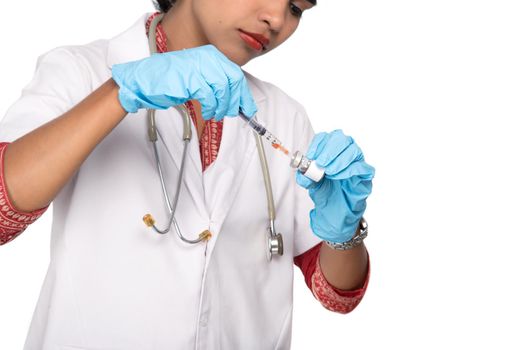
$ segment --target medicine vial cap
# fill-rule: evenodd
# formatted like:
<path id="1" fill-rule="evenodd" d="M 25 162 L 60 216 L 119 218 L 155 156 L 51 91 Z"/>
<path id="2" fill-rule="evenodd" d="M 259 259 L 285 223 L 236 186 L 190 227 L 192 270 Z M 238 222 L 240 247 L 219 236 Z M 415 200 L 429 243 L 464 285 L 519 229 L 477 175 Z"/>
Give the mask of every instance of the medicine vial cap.
<path id="1" fill-rule="evenodd" d="M 324 169 L 319 167 L 318 166 L 315 161 L 313 161 L 305 157 L 300 151 L 296 151 L 291 159 L 290 166 L 299 170 L 302 174 L 310 179 L 315 182 L 319 182 L 324 176 Z"/>

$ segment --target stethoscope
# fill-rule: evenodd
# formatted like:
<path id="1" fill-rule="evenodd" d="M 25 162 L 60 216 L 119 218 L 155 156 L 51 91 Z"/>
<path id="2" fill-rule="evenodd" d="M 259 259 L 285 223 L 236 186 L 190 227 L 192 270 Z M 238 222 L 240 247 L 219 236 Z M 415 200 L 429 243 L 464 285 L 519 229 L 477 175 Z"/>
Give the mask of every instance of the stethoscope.
<path id="1" fill-rule="evenodd" d="M 167 192 L 157 144 L 159 134 L 164 146 L 166 146 L 165 142 L 156 126 L 155 119 L 155 109 L 147 109 L 147 122 L 148 138 L 152 142 L 157 169 L 163 193 L 165 203 L 170 215 L 169 223 L 165 229 L 160 229 L 156 226 L 153 218 L 150 214 L 146 214 L 143 219 L 147 226 L 152 227 L 158 234 L 165 234 L 170 231 L 172 223 L 179 238 L 184 242 L 191 244 L 196 244 L 202 242 L 206 242 L 210 239 L 212 234 L 208 229 L 199 234 L 198 238 L 192 239 L 186 238 L 182 233 L 175 217 L 175 213 L 178 202 L 188 149 L 192 137 L 191 126 L 191 119 L 185 105 L 174 106 L 181 113 L 183 120 L 183 132 L 182 136 L 183 144 L 183 154 L 174 198 L 172 202 Z M 262 142 L 261 136 L 254 132 L 255 137 L 264 180 L 268 210 L 269 226 L 266 233 L 267 237 L 266 257 L 270 262 L 273 255 L 283 255 L 283 242 L 282 235 L 275 230 L 275 209 L 271 183 L 267 161 Z M 152 20 L 149 30 L 149 46 L 151 55 L 157 53 L 156 42 L 156 27 L 163 17 L 162 13 Z"/>

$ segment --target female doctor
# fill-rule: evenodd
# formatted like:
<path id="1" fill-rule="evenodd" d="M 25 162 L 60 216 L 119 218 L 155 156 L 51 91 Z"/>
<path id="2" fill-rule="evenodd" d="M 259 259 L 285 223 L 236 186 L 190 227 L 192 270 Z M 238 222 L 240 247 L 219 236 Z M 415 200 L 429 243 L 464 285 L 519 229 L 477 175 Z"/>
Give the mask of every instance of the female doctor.
<path id="1" fill-rule="evenodd" d="M 348 313 L 360 302 L 367 286 L 370 262 L 362 239 L 368 231 L 363 218 L 374 172 L 353 140 L 339 131 L 314 134 L 303 107 L 272 84 L 254 78 L 239 67 L 284 43 L 297 29 L 302 13 L 315 6 L 315 0 L 226 0 L 158 0 L 156 13 L 143 15 L 129 29 L 109 40 L 98 40 L 86 45 L 60 47 L 40 56 L 34 77 L 0 123 L 0 244 L 13 240 L 54 202 L 50 264 L 27 337 L 24 349 L 289 349 L 291 341 L 293 263 L 300 267 L 315 298 L 330 311 Z M 282 236 L 284 249 L 267 261 L 268 202 L 257 142 L 238 112 L 265 125 L 293 150 L 301 150 L 326 173 L 318 183 L 289 168 L 289 160 L 278 152 L 265 152 L 275 210 L 274 226 Z M 178 230 L 192 241 L 204 236 L 198 243 L 183 241 L 174 231 L 159 235 L 141 222 L 145 212 L 154 214 L 160 227 L 169 222 L 171 214 L 162 200 L 164 193 L 158 182 L 158 170 L 146 126 L 149 110 L 156 111 L 156 127 L 164 145 L 159 152 L 167 194 L 176 192 L 183 159 L 182 112 L 190 114 L 192 132 L 199 137 L 190 140 L 175 213 Z M 147 40 L 152 39 L 158 53 L 152 54 Z"/>

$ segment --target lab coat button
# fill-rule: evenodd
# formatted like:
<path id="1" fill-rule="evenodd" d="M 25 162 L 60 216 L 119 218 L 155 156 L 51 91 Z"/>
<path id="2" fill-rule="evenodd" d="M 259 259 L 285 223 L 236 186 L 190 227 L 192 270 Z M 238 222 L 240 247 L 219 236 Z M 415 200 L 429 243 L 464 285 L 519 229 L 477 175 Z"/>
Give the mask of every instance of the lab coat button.
<path id="1" fill-rule="evenodd" d="M 205 317 L 201 317 L 200 324 L 202 327 L 206 327 L 207 325 L 207 317 L 203 316 Z"/>

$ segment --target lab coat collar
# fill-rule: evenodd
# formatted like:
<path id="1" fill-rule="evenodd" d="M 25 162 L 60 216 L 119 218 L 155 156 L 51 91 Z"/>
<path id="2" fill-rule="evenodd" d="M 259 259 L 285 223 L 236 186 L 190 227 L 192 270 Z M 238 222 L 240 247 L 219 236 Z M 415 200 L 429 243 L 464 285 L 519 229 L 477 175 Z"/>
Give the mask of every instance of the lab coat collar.
<path id="1" fill-rule="evenodd" d="M 118 64 L 128 62 L 139 60 L 147 57 L 150 55 L 147 35 L 146 36 L 145 24 L 151 13 L 147 13 L 142 16 L 127 30 L 109 40 L 108 46 L 107 59 L 106 59 L 108 68 L 111 68 L 114 64 Z M 253 97 L 257 104 L 265 100 L 266 99 L 265 95 L 254 82 L 254 78 L 250 74 L 245 74 Z"/>

